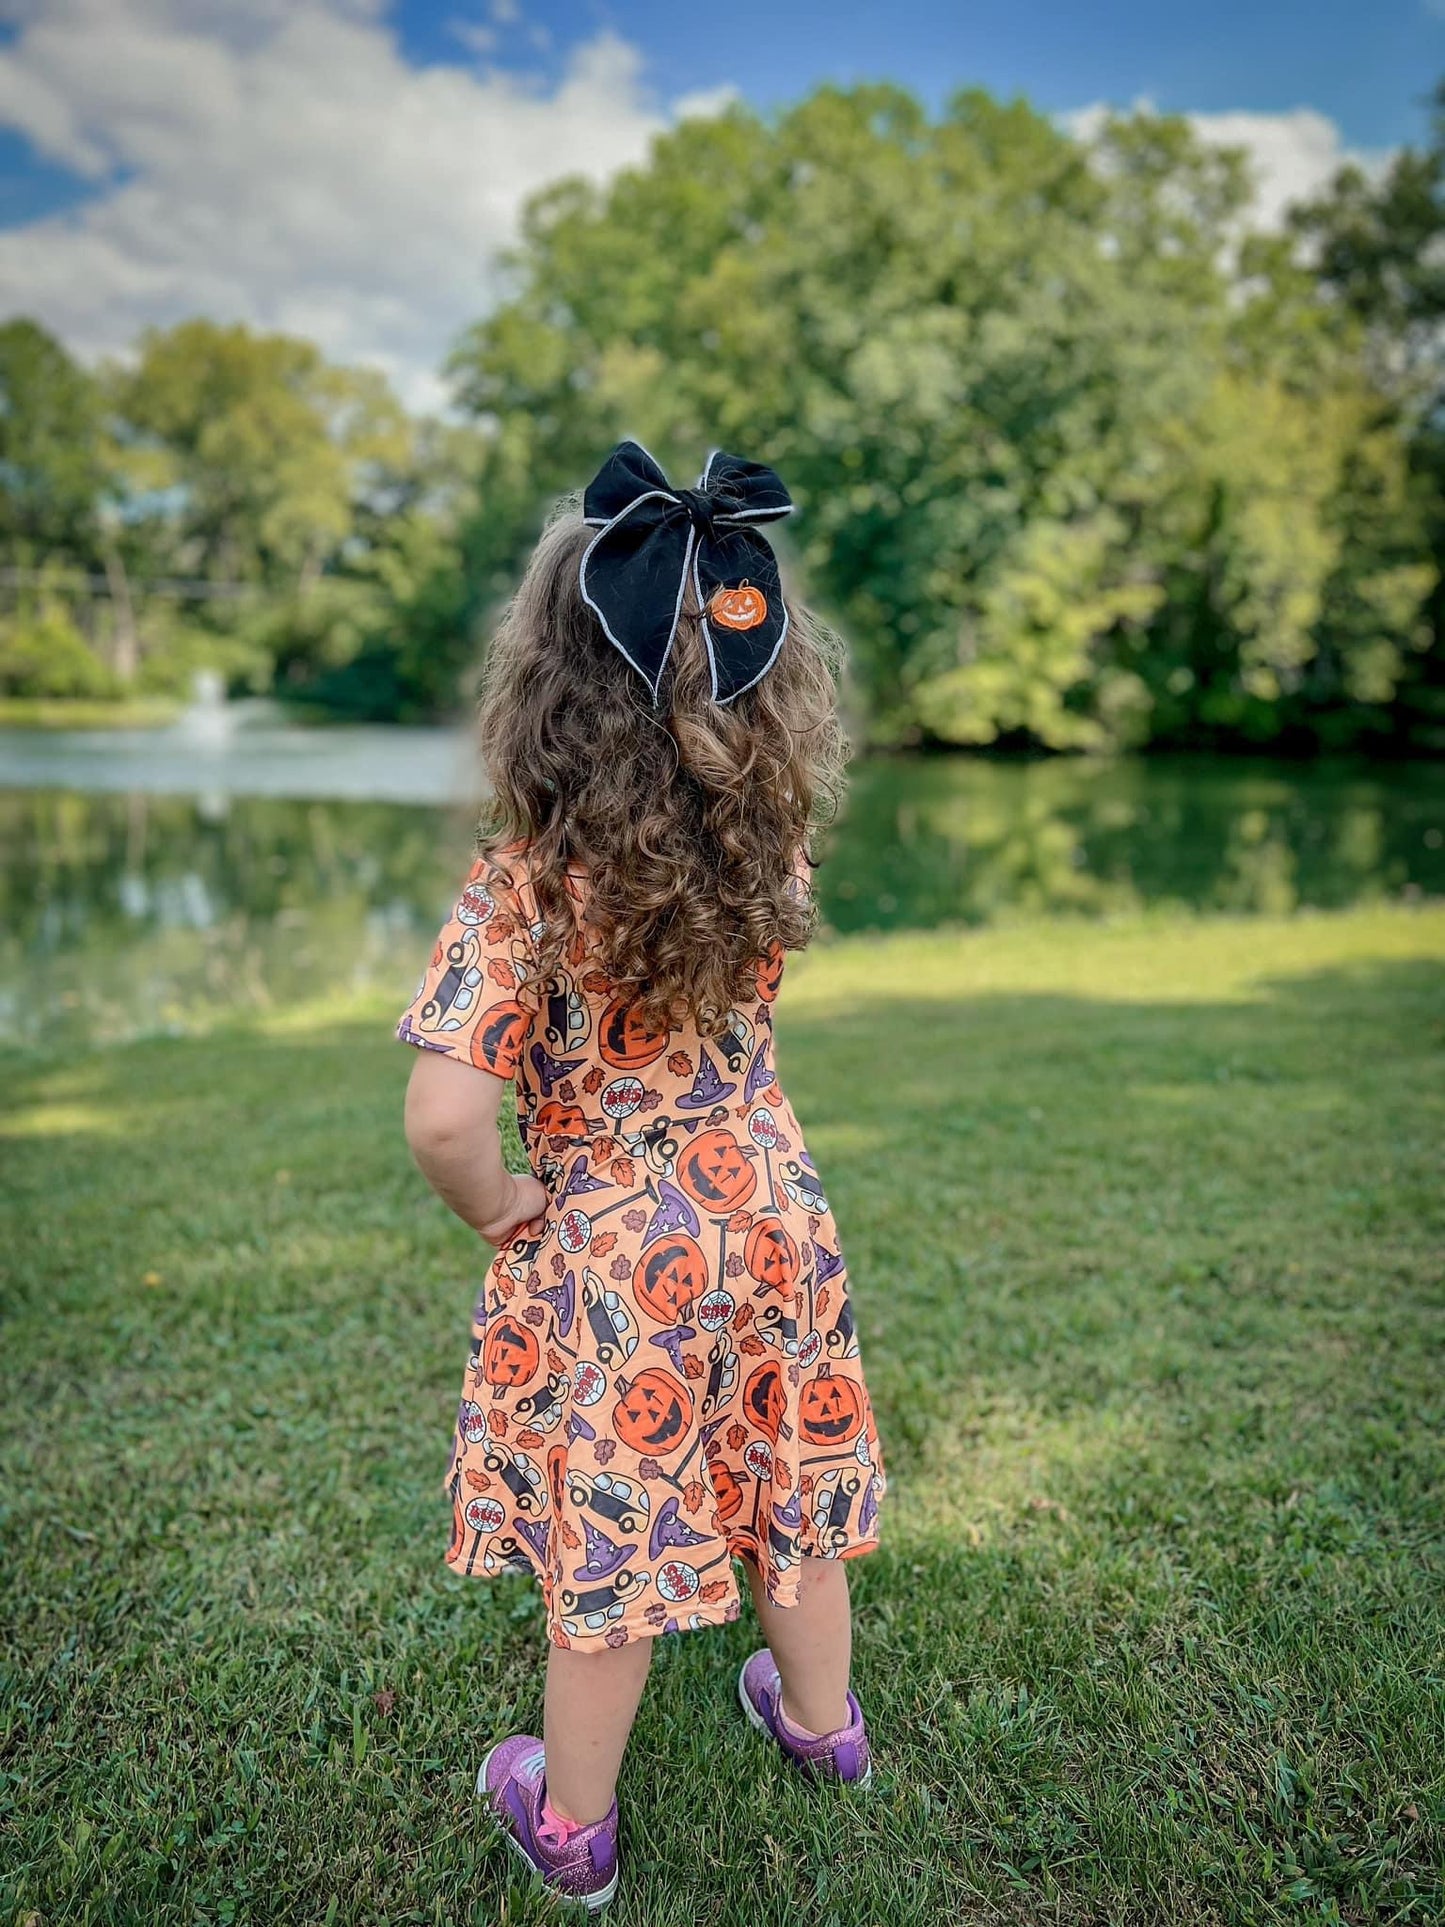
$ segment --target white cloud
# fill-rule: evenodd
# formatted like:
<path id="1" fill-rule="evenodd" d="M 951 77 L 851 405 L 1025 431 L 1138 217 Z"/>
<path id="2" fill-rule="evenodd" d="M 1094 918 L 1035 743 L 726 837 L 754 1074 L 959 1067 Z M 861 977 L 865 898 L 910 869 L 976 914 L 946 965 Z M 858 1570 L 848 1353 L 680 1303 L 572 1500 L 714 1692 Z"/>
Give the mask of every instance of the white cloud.
<path id="1" fill-rule="evenodd" d="M 37 316 L 85 357 L 123 350 L 143 326 L 200 314 L 313 336 L 332 357 L 380 364 L 415 406 L 441 402 L 436 368 L 459 329 L 493 304 L 500 290 L 495 252 L 513 238 L 522 201 L 541 184 L 570 172 L 602 177 L 639 158 L 666 118 L 646 91 L 638 52 L 608 32 L 577 48 L 550 89 L 517 75 L 459 65 L 409 67 L 382 19 L 379 0 L 33 0 L 0 57 L 0 125 L 20 131 L 39 152 L 96 185 L 79 207 L 0 232 L 0 313 Z M 509 19 L 508 0 L 492 0 L 492 20 Z"/>
<path id="2" fill-rule="evenodd" d="M 1336 122 L 1315 110 L 1303 107 L 1280 113 L 1249 112 L 1193 113 L 1183 116 L 1202 140 L 1215 145 L 1244 148 L 1255 175 L 1256 198 L 1252 214 L 1252 223 L 1265 228 L 1278 227 L 1287 206 L 1325 189 L 1339 168 L 1352 160 L 1371 174 L 1382 170 L 1392 156 L 1387 152 L 1346 148 Z M 1112 109 L 1098 102 L 1059 117 L 1062 124 L 1079 139 L 1093 138 Z M 1156 111 L 1151 101 L 1140 99 L 1128 112 L 1147 114 Z"/>

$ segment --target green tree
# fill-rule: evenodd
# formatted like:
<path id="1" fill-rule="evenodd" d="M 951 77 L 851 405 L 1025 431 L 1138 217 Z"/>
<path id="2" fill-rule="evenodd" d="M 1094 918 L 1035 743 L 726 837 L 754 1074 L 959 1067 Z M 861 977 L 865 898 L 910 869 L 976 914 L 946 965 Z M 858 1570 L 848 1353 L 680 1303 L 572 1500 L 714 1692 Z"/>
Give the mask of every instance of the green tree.
<path id="1" fill-rule="evenodd" d="M 97 505 L 104 482 L 100 403 L 94 382 L 47 331 L 32 320 L 16 319 L 0 325 L 0 550 L 12 566 L 36 566 L 44 560 L 90 560 L 95 553 Z"/>
<path id="2" fill-rule="evenodd" d="M 331 366 L 310 342 L 197 320 L 144 335 L 135 367 L 111 370 L 109 389 L 136 517 L 148 508 L 157 550 L 169 551 L 172 566 L 200 576 L 305 587 L 316 580 L 351 532 L 357 499 L 408 460 L 409 434 L 405 416 L 379 373 Z"/>

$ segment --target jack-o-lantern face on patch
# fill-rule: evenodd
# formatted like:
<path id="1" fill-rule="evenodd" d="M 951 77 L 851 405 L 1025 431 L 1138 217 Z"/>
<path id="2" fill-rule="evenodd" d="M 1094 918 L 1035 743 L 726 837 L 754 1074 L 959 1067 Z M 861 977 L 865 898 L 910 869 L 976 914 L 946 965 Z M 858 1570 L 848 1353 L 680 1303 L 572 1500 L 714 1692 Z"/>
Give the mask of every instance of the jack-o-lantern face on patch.
<path id="1" fill-rule="evenodd" d="M 617 1068 L 629 1071 L 653 1062 L 666 1047 L 670 1032 L 652 1028 L 643 1021 L 636 1003 L 620 997 L 609 1003 L 600 1022 L 598 1046 L 604 1061 Z"/>
<path id="2" fill-rule="evenodd" d="M 723 1460 L 719 1459 L 709 1463 L 707 1469 L 711 1483 L 719 1518 L 725 1522 L 736 1516 L 742 1507 L 744 1495 L 741 1484 L 732 1470 Z"/>
<path id="3" fill-rule="evenodd" d="M 775 1001 L 781 985 L 785 959 L 785 953 L 781 945 L 775 942 L 756 966 L 756 978 L 758 994 L 761 1001 L 769 1004 Z"/>
<path id="4" fill-rule="evenodd" d="M 745 1413 L 773 1442 L 777 1442 L 785 1407 L 782 1370 L 775 1360 L 766 1360 L 754 1368 L 744 1385 L 742 1399 Z"/>
<path id="5" fill-rule="evenodd" d="M 663 1324 L 676 1325 L 685 1318 L 698 1296 L 706 1289 L 708 1278 L 706 1259 L 698 1242 L 686 1233 L 674 1233 L 659 1239 L 639 1259 L 632 1278 L 634 1297 L 650 1315 Z"/>
<path id="6" fill-rule="evenodd" d="M 863 1405 L 858 1385 L 851 1379 L 835 1377 L 826 1368 L 804 1387 L 800 1398 L 799 1421 L 804 1436 L 814 1443 L 832 1445 L 846 1443 L 857 1435 L 863 1424 Z"/>
<path id="7" fill-rule="evenodd" d="M 693 1423 L 694 1403 L 691 1392 L 681 1380 L 661 1368 L 648 1367 L 631 1380 L 613 1408 L 613 1428 L 621 1441 L 640 1453 L 662 1455 L 673 1451 L 684 1441 Z"/>
<path id="8" fill-rule="evenodd" d="M 482 1014 L 472 1034 L 470 1053 L 474 1066 L 508 1077 L 521 1052 L 531 1021 L 531 1013 L 517 1002 L 506 1002 L 493 1007 Z"/>
<path id="9" fill-rule="evenodd" d="M 538 1341 L 532 1330 L 509 1314 L 502 1314 L 489 1322 L 483 1347 L 483 1380 L 490 1385 L 513 1387 L 526 1382 L 537 1369 L 540 1355 Z"/>
<path id="10" fill-rule="evenodd" d="M 745 582 L 737 588 L 721 587 L 715 591 L 708 604 L 708 618 L 719 626 L 736 631 L 746 631 L 757 627 L 766 620 L 768 610 L 766 598 L 761 590 Z"/>
<path id="11" fill-rule="evenodd" d="M 678 1165 L 678 1183 L 695 1202 L 710 1212 L 730 1211 L 745 1201 L 755 1189 L 757 1180 L 747 1152 L 733 1132 L 724 1127 L 701 1132 L 686 1150 Z"/>
<path id="12" fill-rule="evenodd" d="M 801 1263 L 799 1247 L 776 1215 L 765 1215 L 758 1218 L 750 1230 L 745 1244 L 744 1261 L 748 1272 L 763 1286 L 786 1296 L 790 1294 L 799 1274 Z"/>

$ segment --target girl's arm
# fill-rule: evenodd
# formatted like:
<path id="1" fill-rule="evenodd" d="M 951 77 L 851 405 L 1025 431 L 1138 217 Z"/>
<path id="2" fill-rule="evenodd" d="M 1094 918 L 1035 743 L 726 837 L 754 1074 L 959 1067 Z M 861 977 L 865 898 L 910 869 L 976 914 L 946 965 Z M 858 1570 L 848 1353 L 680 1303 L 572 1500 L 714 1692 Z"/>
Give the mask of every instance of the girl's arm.
<path id="1" fill-rule="evenodd" d="M 413 1067 L 405 1096 L 405 1133 L 413 1156 L 426 1181 L 446 1205 L 488 1242 L 500 1248 L 542 1216 L 549 1198 L 545 1188 L 535 1176 L 517 1177 L 503 1166 L 497 1123 L 505 1080 L 438 1052 L 421 1051 Z"/>

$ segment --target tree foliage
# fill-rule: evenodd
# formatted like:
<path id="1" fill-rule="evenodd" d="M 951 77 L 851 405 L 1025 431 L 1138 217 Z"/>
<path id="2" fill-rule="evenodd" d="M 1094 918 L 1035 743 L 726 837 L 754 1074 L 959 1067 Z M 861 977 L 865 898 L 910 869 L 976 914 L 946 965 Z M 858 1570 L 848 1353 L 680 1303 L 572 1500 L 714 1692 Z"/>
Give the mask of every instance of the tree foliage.
<path id="1" fill-rule="evenodd" d="M 633 432 L 681 471 L 711 443 L 768 452 L 798 495 L 797 558 L 811 587 L 845 629 L 875 738 L 1096 748 L 1152 740 L 1213 742 L 1380 732 L 1411 654 L 1428 638 L 1419 613 L 1435 575 L 1397 415 L 1370 368 L 1359 328 L 1285 246 L 1237 245 L 1250 187 L 1241 157 L 1202 145 L 1177 118 L 1117 117 L 1086 147 L 1022 104 L 963 93 L 937 119 L 895 88 L 825 89 L 773 122 L 736 107 L 717 121 L 684 123 L 608 190 L 568 182 L 533 203 L 516 260 L 517 294 L 462 342 L 453 363 L 462 401 L 485 426 L 499 465 L 533 484 L 515 533 L 519 550 L 545 495 L 577 480 L 616 434 Z"/>
<path id="2" fill-rule="evenodd" d="M 510 264 L 512 296 L 460 340 L 450 363 L 461 422 L 409 422 L 379 374 L 330 366 L 311 343 L 198 320 L 146 335 L 128 364 L 88 375 L 31 322 L 0 329 L 0 558 L 43 576 L 10 623 L 57 622 L 58 566 L 103 573 L 106 592 L 55 658 L 73 682 L 88 648 L 102 677 L 178 687 L 198 661 L 360 716 L 428 715 L 457 708 L 489 614 L 513 583 L 544 515 L 622 433 L 639 436 L 680 481 L 718 444 L 775 461 L 799 501 L 790 559 L 806 588 L 848 635 L 855 700 L 872 741 L 1090 749 L 1157 743 L 1215 746 L 1445 743 L 1445 372 L 1445 93 L 1427 149 L 1403 152 L 1379 180 L 1348 169 L 1280 235 L 1249 232 L 1250 179 L 1243 156 L 1201 143 L 1177 117 L 1114 116 L 1083 142 L 1020 102 L 964 91 L 935 115 L 897 87 L 823 88 L 787 112 L 763 118 L 743 106 L 677 126 L 607 186 L 564 180 L 532 201 Z M 146 586 L 175 577 L 201 587 L 169 602 Z M 11 640 L 26 677 L 45 653 Z"/>

